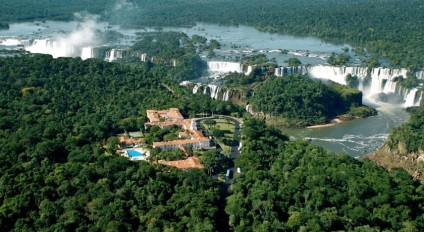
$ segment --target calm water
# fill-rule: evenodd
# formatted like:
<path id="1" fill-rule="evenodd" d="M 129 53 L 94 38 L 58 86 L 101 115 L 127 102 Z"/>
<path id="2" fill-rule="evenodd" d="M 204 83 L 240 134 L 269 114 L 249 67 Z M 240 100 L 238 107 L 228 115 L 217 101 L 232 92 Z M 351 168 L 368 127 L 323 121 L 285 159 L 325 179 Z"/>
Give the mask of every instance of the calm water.
<path id="1" fill-rule="evenodd" d="M 351 49 L 351 45 L 343 44 L 338 45 L 325 42 L 319 39 L 312 37 L 300 37 L 289 35 L 261 32 L 252 27 L 246 26 L 222 26 L 211 24 L 199 23 L 194 28 L 166 28 L 163 30 L 174 30 L 181 31 L 190 36 L 195 34 L 203 36 L 209 39 L 215 39 L 221 43 L 221 51 L 215 51 L 219 55 L 226 56 L 231 59 L 237 56 L 260 54 L 261 53 L 266 54 L 269 59 L 275 58 L 280 65 L 283 65 L 288 58 L 293 57 L 297 57 L 304 64 L 321 64 L 325 63 L 325 59 L 333 52 L 337 53 L 341 53 L 344 47 Z M 290 51 L 289 54 L 281 54 L 282 50 Z M 350 55 L 354 58 L 354 53 Z"/>
<path id="2" fill-rule="evenodd" d="M 195 27 L 189 28 L 178 28 L 166 27 L 161 30 L 166 31 L 176 31 L 183 32 L 190 36 L 195 34 L 203 36 L 209 39 L 215 39 L 221 43 L 221 49 L 216 51 L 219 56 L 219 60 L 226 60 L 233 61 L 247 55 L 266 54 L 269 59 L 274 58 L 280 65 L 284 65 L 286 60 L 292 57 L 296 57 L 304 64 L 321 64 L 325 63 L 326 59 L 332 52 L 341 53 L 344 47 L 352 48 L 347 44 L 342 44 L 338 45 L 325 42 L 319 39 L 311 37 L 299 37 L 288 35 L 266 33 L 257 31 L 255 28 L 247 26 L 239 26 L 235 27 L 221 26 L 210 24 L 199 23 Z M 62 39 L 83 40 L 90 37 L 83 34 L 87 34 L 87 30 L 99 30 L 103 31 L 110 30 L 115 30 L 125 35 L 125 39 L 121 40 L 120 44 L 130 45 L 135 41 L 136 33 L 149 32 L 156 30 L 151 28 L 141 29 L 124 29 L 116 25 L 111 25 L 89 21 L 84 23 L 72 22 L 68 22 L 46 21 L 47 22 L 38 22 L 16 23 L 10 24 L 10 30 L 0 31 L 0 40 L 8 38 L 25 39 L 47 39 L 45 38 Z M 105 44 L 96 44 L 96 41 L 78 41 L 77 44 L 100 46 Z M 207 50 L 200 54 L 206 59 Z M 282 50 L 287 50 L 289 54 L 282 54 Z M 354 53 L 350 55 L 354 58 Z"/>
<path id="3" fill-rule="evenodd" d="M 282 130 L 286 133 L 289 134 L 292 139 L 311 139 L 311 143 L 317 145 L 321 146 L 329 150 L 339 153 L 344 153 L 354 157 L 373 152 L 383 145 L 389 134 L 391 129 L 403 123 L 409 119 L 410 115 L 401 108 L 401 107 L 384 103 L 378 103 L 379 105 L 368 103 L 364 101 L 364 103 L 377 109 L 378 115 L 363 119 L 359 119 L 351 121 L 331 127 L 310 129 L 304 129 Z"/>

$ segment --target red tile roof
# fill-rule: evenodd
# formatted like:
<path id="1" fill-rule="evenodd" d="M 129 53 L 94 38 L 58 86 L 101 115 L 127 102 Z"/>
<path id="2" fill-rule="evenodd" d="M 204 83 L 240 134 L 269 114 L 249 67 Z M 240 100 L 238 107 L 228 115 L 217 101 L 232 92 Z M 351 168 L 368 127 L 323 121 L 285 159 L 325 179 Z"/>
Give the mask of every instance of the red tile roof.
<path id="1" fill-rule="evenodd" d="M 198 158 L 199 157 L 190 157 L 184 160 L 171 161 L 159 160 L 158 163 L 166 165 L 173 166 L 180 169 L 195 168 L 204 168 L 204 167 L 200 162 Z"/>

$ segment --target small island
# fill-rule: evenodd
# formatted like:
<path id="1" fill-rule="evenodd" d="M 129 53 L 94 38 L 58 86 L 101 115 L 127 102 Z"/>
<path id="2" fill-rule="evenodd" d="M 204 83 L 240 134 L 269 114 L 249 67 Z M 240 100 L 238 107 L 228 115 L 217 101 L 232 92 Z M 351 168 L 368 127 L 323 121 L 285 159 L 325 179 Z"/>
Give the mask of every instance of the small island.
<path id="1" fill-rule="evenodd" d="M 362 104 L 362 92 L 353 88 L 330 81 L 324 83 L 320 81 L 312 79 L 305 75 L 291 75 L 282 77 L 271 77 L 264 81 L 262 85 L 257 88 L 254 95 L 250 99 L 249 111 L 253 114 L 265 118 L 269 124 L 277 126 L 288 127 L 292 127 L 329 126 L 357 118 L 362 118 L 372 116 L 378 112 L 374 109 Z"/>
<path id="2" fill-rule="evenodd" d="M 9 24 L 4 22 L 0 22 L 0 30 L 8 30 L 10 28 Z"/>

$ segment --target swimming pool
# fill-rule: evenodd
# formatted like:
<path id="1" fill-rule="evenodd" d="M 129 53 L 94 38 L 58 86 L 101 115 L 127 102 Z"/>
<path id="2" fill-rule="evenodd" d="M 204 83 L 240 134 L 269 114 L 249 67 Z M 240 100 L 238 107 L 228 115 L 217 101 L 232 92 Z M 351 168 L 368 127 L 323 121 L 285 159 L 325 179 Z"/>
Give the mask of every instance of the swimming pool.
<path id="1" fill-rule="evenodd" d="M 128 156 L 133 157 L 140 157 L 144 156 L 143 153 L 140 152 L 136 150 L 127 150 Z"/>

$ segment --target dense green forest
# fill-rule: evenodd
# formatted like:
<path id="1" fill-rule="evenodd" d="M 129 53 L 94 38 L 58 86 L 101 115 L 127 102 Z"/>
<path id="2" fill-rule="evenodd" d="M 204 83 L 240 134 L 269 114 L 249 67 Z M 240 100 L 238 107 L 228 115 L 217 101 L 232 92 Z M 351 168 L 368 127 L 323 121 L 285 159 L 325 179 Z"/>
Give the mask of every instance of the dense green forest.
<path id="1" fill-rule="evenodd" d="M 207 68 L 206 62 L 204 62 L 196 52 L 195 40 L 193 40 L 183 33 L 175 32 L 154 32 L 152 33 L 142 33 L 139 37 L 137 42 L 133 45 L 131 47 L 129 51 L 131 55 L 123 62 L 129 62 L 127 61 L 138 63 L 142 54 L 146 55 L 145 59 L 154 63 L 166 64 L 176 66 L 167 74 L 171 78 L 180 81 L 197 78 L 203 74 Z"/>
<path id="2" fill-rule="evenodd" d="M 301 141 L 295 142 L 287 142 L 288 138 L 275 129 L 266 126 L 264 122 L 256 119 L 245 120 L 242 133 L 243 139 L 242 155 L 235 161 L 235 166 L 240 167 L 242 173 L 236 174 L 232 195 L 227 198 L 226 212 L 230 215 L 229 224 L 236 231 L 394 231 L 422 231 L 424 227 L 424 188 L 418 182 L 414 182 L 409 174 L 400 169 L 394 169 L 389 173 L 368 160 L 360 161 L 345 155 L 338 155 Z"/>
<path id="3" fill-rule="evenodd" d="M 424 150 L 424 110 L 420 107 L 417 111 L 413 113 L 409 121 L 406 123 L 398 127 L 393 129 L 391 133 L 387 142 L 390 148 L 394 149 L 398 147 L 399 143 L 403 144 L 405 151 L 402 151 L 406 153 L 416 152 Z"/>
<path id="4" fill-rule="evenodd" d="M 5 231 L 48 230 L 95 231 L 209 231 L 224 230 L 227 223 L 237 231 L 296 230 L 300 229 L 319 230 L 380 229 L 407 230 L 423 230 L 423 187 L 412 181 L 411 176 L 400 170 L 384 171 L 368 161 L 360 162 L 344 155 L 337 155 L 303 142 L 289 142 L 287 136 L 257 119 L 246 119 L 241 136 L 243 140 L 242 155 L 234 162 L 243 172 L 236 175 L 233 191 L 225 204 L 218 184 L 203 170 L 180 171 L 169 167 L 144 163 L 134 163 L 112 154 L 115 149 L 101 144 L 113 135 L 128 130 L 139 130 L 146 120 L 145 109 L 178 107 L 185 116 L 194 116 L 199 112 L 212 109 L 219 114 L 227 114 L 241 110 L 230 103 L 211 100 L 207 95 L 192 95 L 190 91 L 178 85 L 178 79 L 166 74 L 173 68 L 168 65 L 145 63 L 131 64 L 111 63 L 96 59 L 64 58 L 53 59 L 50 55 L 23 55 L 0 59 L 0 228 Z M 330 87 L 317 86 L 311 81 L 314 90 L 323 90 Z M 304 76 L 296 76 L 301 82 L 309 83 Z M 203 161 L 213 164 L 213 160 L 207 159 Z M 217 153 L 210 157 L 220 157 Z M 224 206 L 229 217 L 224 214 Z"/>
<path id="5" fill-rule="evenodd" d="M 370 116 L 376 113 L 376 111 L 362 105 L 362 92 L 355 89 L 332 82 L 325 84 L 317 80 L 312 80 L 307 76 L 295 74 L 297 75 L 289 75 L 282 77 L 270 77 L 259 87 L 255 91 L 253 97 L 249 99 L 251 104 L 252 110 L 256 112 L 262 112 L 270 118 L 281 118 L 281 120 L 274 120 L 276 124 L 291 127 L 302 127 L 317 124 L 325 124 L 338 115 L 342 115 L 346 114 L 344 118 L 347 119 L 353 117 L 363 117 Z"/>
<path id="6" fill-rule="evenodd" d="M 72 1 L 62 0 L 43 0 L 39 1 L 27 0 L 16 1 L 0 0 L 0 5 L 2 6 L 0 9 L 0 21 L 21 21 L 44 20 L 74 20 L 74 13 L 79 12 L 87 12 L 93 14 L 100 14 L 105 13 L 105 10 L 112 9 L 116 0 L 76 0 Z"/>
<path id="7" fill-rule="evenodd" d="M 2 231 L 51 230 L 86 231 L 134 231 L 164 231 L 170 228 L 180 231 L 194 230 L 215 231 L 218 210 L 219 186 L 206 176 L 202 170 L 184 172 L 162 167 L 153 167 L 148 164 L 135 164 L 121 157 L 106 155 L 113 153 L 115 148 L 103 147 L 101 143 L 111 136 L 126 130 L 140 130 L 146 120 L 145 110 L 178 107 L 184 115 L 193 117 L 196 113 L 211 109 L 222 114 L 239 111 L 237 107 L 227 102 L 213 101 L 206 95 L 198 96 L 193 101 L 191 92 L 177 84 L 177 80 L 167 78 L 168 66 L 141 63 L 137 65 L 127 65 L 94 59 L 64 58 L 53 59 L 50 55 L 21 55 L 14 58 L 0 58 L 0 227 Z M 167 85 L 172 91 L 165 88 L 163 84 Z"/>
<path id="8" fill-rule="evenodd" d="M 144 35 L 130 50 L 132 57 L 112 63 L 98 59 L 62 58 L 54 59 L 48 55 L 9 54 L 8 58 L 0 57 L 0 231 L 224 231 L 228 229 L 238 231 L 424 231 L 424 188 L 402 169 L 392 168 L 389 173 L 368 160 L 357 160 L 345 155 L 338 155 L 302 141 L 290 142 L 289 137 L 261 120 L 246 116 L 241 134 L 243 145 L 240 157 L 233 162 L 242 172 L 234 174 L 233 184 L 226 193 L 227 187 L 214 182 L 205 170 L 180 170 L 156 164 L 131 162 L 114 154 L 116 147 L 104 145 L 119 132 L 143 129 L 147 109 L 179 108 L 185 117 L 195 117 L 199 112 L 212 111 L 218 114 L 244 114 L 244 109 L 229 102 L 216 101 L 203 94 L 194 95 L 187 89 L 179 85 L 179 81 L 196 77 L 204 67 L 192 42 L 207 48 L 206 41 L 198 37 L 189 38 L 181 33 L 153 33 Z M 347 42 L 364 47 L 380 56 L 389 57 L 394 65 L 411 68 L 424 67 L 423 15 L 424 3 L 419 0 L 404 1 L 396 0 L 325 0 L 321 1 L 301 0 L 271 0 L 261 3 L 251 0 L 168 0 L 116 1 L 76 0 L 8 1 L 0 0 L 0 21 L 73 20 L 75 11 L 100 14 L 102 19 L 132 27 L 155 26 L 191 26 L 200 21 L 229 25 L 247 24 L 264 31 L 309 35 L 337 42 Z M 358 91 L 334 83 L 324 84 L 299 75 L 276 78 L 257 69 L 249 76 L 231 73 L 225 83 L 228 87 L 256 85 L 254 97 L 248 99 L 255 110 L 280 115 L 291 120 L 289 125 L 301 126 L 327 122 L 337 115 L 346 113 L 354 117 L 375 113 L 372 109 L 360 107 L 362 94 Z M 423 109 L 418 109 L 408 123 L 393 130 L 386 144 L 394 150 L 402 143 L 406 153 L 423 150 Z M 145 139 L 149 142 L 174 138 L 176 130 L 164 130 L 155 127 Z M 214 169 L 222 154 L 208 150 L 201 158 L 207 168 Z M 183 157 L 183 153 L 152 150 L 157 157 L 171 160 Z M 148 53 L 155 62 L 140 62 L 140 53 Z M 335 64 L 344 63 L 349 57 L 333 55 Z M 255 56 L 245 62 L 261 62 L 267 57 Z M 402 85 L 417 85 L 417 78 L 404 81 Z M 357 79 L 349 76 L 349 83 L 355 87 Z M 172 66 L 171 59 L 177 59 L 177 67 Z M 219 46 L 215 40 L 209 46 Z"/>

